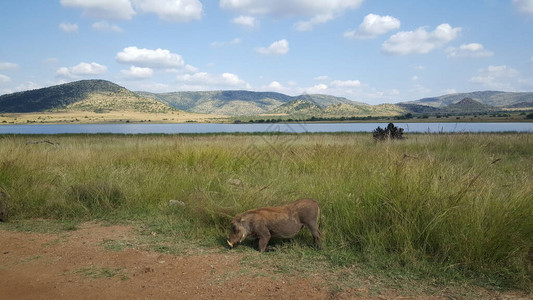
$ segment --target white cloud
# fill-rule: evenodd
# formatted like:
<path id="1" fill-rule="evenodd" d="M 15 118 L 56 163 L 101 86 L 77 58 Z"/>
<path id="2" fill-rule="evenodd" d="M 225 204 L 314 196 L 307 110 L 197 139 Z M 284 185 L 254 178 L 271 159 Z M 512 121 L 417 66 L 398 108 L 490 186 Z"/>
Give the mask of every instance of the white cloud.
<path id="1" fill-rule="evenodd" d="M 382 16 L 374 14 L 368 14 L 363 21 L 356 30 L 351 30 L 344 33 L 344 36 L 348 38 L 371 39 L 377 37 L 377 36 L 399 28 L 401 24 L 399 20 L 393 17 L 389 16 Z"/>
<path id="2" fill-rule="evenodd" d="M 185 65 L 184 61 L 179 54 L 172 53 L 168 50 L 159 48 L 155 50 L 147 49 L 144 48 L 140 49 L 134 46 L 130 47 L 124 48 L 122 52 L 117 53 L 116 59 L 119 63 L 136 65 L 140 67 L 161 68 L 180 68 Z"/>
<path id="3" fill-rule="evenodd" d="M 6 83 L 11 81 L 11 78 L 5 75 L 1 74 L 0 75 L 0 83 Z"/>
<path id="4" fill-rule="evenodd" d="M 65 23 L 61 23 L 59 26 L 59 28 L 63 31 L 67 33 L 77 33 L 78 31 L 78 26 L 77 24 Z"/>
<path id="5" fill-rule="evenodd" d="M 173 22 L 186 22 L 201 19 L 203 12 L 203 4 L 198 0 L 59 0 L 62 6 L 82 9 L 84 16 L 93 18 L 109 20 L 113 19 L 130 20 L 137 12 L 144 13 L 155 13 L 161 20 Z"/>
<path id="6" fill-rule="evenodd" d="M 60 5 L 68 7 L 79 8 L 83 10 L 83 15 L 88 17 L 102 19 L 123 19 L 127 20 L 131 19 L 134 14 L 135 16 L 135 11 L 134 11 L 130 0 L 115 0 L 111 1 L 107 0 L 60 0 Z"/>
<path id="7" fill-rule="evenodd" d="M 99 75 L 103 74 L 107 72 L 107 67 L 94 62 L 88 63 L 83 62 L 75 66 L 69 68 L 65 67 L 60 68 L 56 71 L 56 75 L 60 77 L 71 78 L 75 78 L 80 76 L 93 75 Z"/>
<path id="8" fill-rule="evenodd" d="M 236 38 L 232 40 L 227 42 L 218 42 L 216 41 L 211 43 L 211 46 L 216 47 L 222 47 L 228 45 L 236 45 L 241 43 L 242 41 L 242 39 L 238 38 Z"/>
<path id="9" fill-rule="evenodd" d="M 154 72 L 151 68 L 145 68 L 133 66 L 131 66 L 129 70 L 124 70 L 120 71 L 120 77 L 126 79 L 135 80 L 151 78 L 153 76 Z"/>
<path id="10" fill-rule="evenodd" d="M 19 65 L 14 63 L 6 62 L 0 62 L 0 70 L 14 70 L 19 68 Z"/>
<path id="11" fill-rule="evenodd" d="M 333 14 L 319 14 L 307 21 L 301 21 L 297 22 L 294 26 L 295 30 L 300 31 L 309 31 L 313 30 L 314 26 L 317 25 L 325 23 L 333 19 L 335 19 L 334 18 Z"/>
<path id="12" fill-rule="evenodd" d="M 533 0 L 512 0 L 512 2 L 515 7 L 520 13 L 528 15 L 533 15 Z"/>
<path id="13" fill-rule="evenodd" d="M 56 76 L 61 77 L 69 78 L 74 77 L 69 70 L 70 69 L 66 67 L 62 67 L 57 70 L 56 71 Z"/>
<path id="14" fill-rule="evenodd" d="M 198 20 L 202 18 L 203 10 L 203 4 L 198 0 L 133 0 L 134 6 L 138 11 L 146 13 L 156 13 L 161 20 L 172 22 L 188 22 L 194 20 Z"/>
<path id="15" fill-rule="evenodd" d="M 16 92 L 24 91 L 42 88 L 42 86 L 33 82 L 29 81 L 27 82 L 22 84 L 15 87 L 6 89 L 0 90 L 0 94 L 8 94 Z"/>
<path id="16" fill-rule="evenodd" d="M 229 89 L 241 88 L 250 89 L 251 87 L 247 82 L 241 79 L 237 75 L 230 73 L 214 74 L 203 72 L 199 72 L 192 74 L 186 74 L 177 76 L 177 82 L 184 84 L 186 88 L 197 90 Z"/>
<path id="17" fill-rule="evenodd" d="M 290 95 L 301 94 L 302 90 L 296 86 L 296 83 L 291 81 L 287 82 L 288 87 L 278 81 L 273 81 L 268 84 L 269 85 L 264 85 L 259 88 L 258 90 L 270 92 L 275 92 L 282 93 Z"/>
<path id="18" fill-rule="evenodd" d="M 198 68 L 188 64 L 180 68 L 168 68 L 164 70 L 164 71 L 168 73 L 181 74 L 191 74 L 196 73 L 200 70 Z"/>
<path id="19" fill-rule="evenodd" d="M 197 73 L 199 71 L 198 68 L 195 67 L 190 65 L 186 65 L 183 69 L 183 72 L 188 73 Z"/>
<path id="20" fill-rule="evenodd" d="M 502 90 L 513 91 L 517 89 L 515 84 L 521 80 L 520 73 L 516 69 L 510 68 L 504 65 L 494 66 L 491 65 L 485 69 L 478 70 L 477 76 L 473 76 L 469 81 L 473 83 L 480 84 L 487 88 L 494 89 Z"/>
<path id="21" fill-rule="evenodd" d="M 312 87 L 306 88 L 304 91 L 304 93 L 312 94 L 316 94 L 325 93 L 325 92 L 328 88 L 329 87 L 325 84 L 319 84 Z"/>
<path id="22" fill-rule="evenodd" d="M 339 80 L 335 80 L 330 83 L 332 87 L 348 88 L 361 87 L 362 83 L 358 80 L 349 80 L 343 81 Z"/>
<path id="23" fill-rule="evenodd" d="M 309 21 L 301 21 L 295 24 L 295 29 L 304 31 L 311 30 L 314 25 L 324 23 L 338 16 L 348 9 L 357 9 L 364 0 L 330 0 L 326 1 L 306 0 L 257 0 L 253 1 L 249 0 L 220 0 L 220 8 L 227 9 L 250 15 L 262 15 L 271 16 L 276 18 L 285 17 L 312 16 Z"/>
<path id="24" fill-rule="evenodd" d="M 285 39 L 281 39 L 283 40 L 276 41 L 271 44 L 268 48 L 262 47 L 256 49 L 257 52 L 262 54 L 271 55 L 283 55 L 288 53 L 289 49 L 289 44 L 287 40 Z"/>
<path id="25" fill-rule="evenodd" d="M 416 76 L 414 76 L 410 79 L 413 81 L 418 81 L 419 79 L 419 77 L 415 75 Z"/>
<path id="26" fill-rule="evenodd" d="M 258 22 L 255 17 L 251 16 L 246 16 L 242 15 L 238 17 L 237 17 L 232 20 L 233 23 L 249 27 L 254 27 L 258 25 Z"/>
<path id="27" fill-rule="evenodd" d="M 85 63 L 83 62 L 71 68 L 71 73 L 75 75 L 96 75 L 103 74 L 107 72 L 107 67 L 94 62 L 90 63 Z"/>
<path id="28" fill-rule="evenodd" d="M 453 28 L 448 24 L 441 24 L 434 31 L 428 32 L 423 26 L 414 31 L 405 31 L 397 33 L 392 36 L 382 44 L 382 51 L 387 54 L 395 55 L 424 54 L 428 53 L 455 39 L 461 30 L 459 27 Z"/>
<path id="29" fill-rule="evenodd" d="M 480 70 L 480 73 L 488 74 L 492 76 L 499 77 L 515 77 L 519 75 L 519 73 L 516 69 L 510 68 L 504 65 L 497 66 L 493 66 L 491 65 L 485 70 Z"/>
<path id="30" fill-rule="evenodd" d="M 119 33 L 123 31 L 119 26 L 112 24 L 106 21 L 101 21 L 93 23 L 92 27 L 94 30 L 106 32 L 112 32 Z"/>
<path id="31" fill-rule="evenodd" d="M 494 53 L 485 49 L 483 45 L 476 43 L 472 43 L 468 44 L 464 44 L 462 45 L 458 48 L 451 47 L 446 50 L 447 54 L 448 52 L 448 57 L 453 57 L 451 58 L 460 57 L 488 57 L 493 56 Z"/>
<path id="32" fill-rule="evenodd" d="M 248 14 L 255 15 L 288 16 L 309 16 L 322 14 L 337 13 L 341 12 L 347 9 L 353 9 L 359 7 L 363 0 L 330 0 L 326 1 L 304 0 L 257 0 L 253 1 L 249 0 L 221 0 L 219 5 L 223 8 L 241 12 Z"/>
<path id="33" fill-rule="evenodd" d="M 270 91 L 281 92 L 285 92 L 287 90 L 282 84 L 277 81 L 273 81 L 268 85 L 267 90 Z"/>
<path id="34" fill-rule="evenodd" d="M 314 78 L 314 80 L 323 81 L 329 81 L 327 82 L 320 82 L 312 86 L 301 86 L 292 81 L 288 81 L 286 85 L 274 80 L 269 83 L 258 88 L 258 90 L 267 91 L 274 91 L 283 93 L 289 95 L 314 94 L 327 94 L 342 97 L 353 100 L 361 101 L 366 103 L 370 100 L 375 104 L 379 104 L 382 100 L 391 101 L 398 98 L 401 93 L 398 89 L 392 89 L 385 91 L 378 91 L 367 84 L 363 83 L 358 80 L 332 80 L 327 76 L 319 76 Z"/>

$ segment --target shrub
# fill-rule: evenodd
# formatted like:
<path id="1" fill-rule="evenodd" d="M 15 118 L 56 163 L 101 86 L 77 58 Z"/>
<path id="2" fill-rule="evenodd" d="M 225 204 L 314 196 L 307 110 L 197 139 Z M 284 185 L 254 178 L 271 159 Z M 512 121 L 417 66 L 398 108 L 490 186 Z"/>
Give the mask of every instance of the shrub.
<path id="1" fill-rule="evenodd" d="M 389 123 L 386 128 L 382 129 L 382 128 L 378 126 L 373 132 L 373 138 L 377 140 L 398 139 L 403 139 L 403 133 L 404 129 L 396 127 L 393 123 Z"/>

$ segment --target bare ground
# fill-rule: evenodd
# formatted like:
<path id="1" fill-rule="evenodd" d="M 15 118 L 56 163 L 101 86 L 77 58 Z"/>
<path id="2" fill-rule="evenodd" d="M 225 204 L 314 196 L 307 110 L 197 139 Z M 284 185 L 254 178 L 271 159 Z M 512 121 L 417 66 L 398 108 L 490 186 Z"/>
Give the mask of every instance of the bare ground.
<path id="1" fill-rule="evenodd" d="M 257 265 L 247 266 L 243 259 L 245 253 L 232 251 L 211 251 L 200 248 L 192 248 L 182 255 L 171 255 L 145 249 L 141 247 L 115 247 L 107 241 L 132 241 L 138 233 L 132 226 L 105 226 L 95 223 L 85 223 L 73 231 L 57 233 L 32 233 L 6 230 L 0 227 L 0 299 L 188 299 L 402 299 L 442 299 L 459 298 L 446 292 L 403 296 L 401 291 L 382 289 L 376 292 L 371 280 L 359 288 L 340 288 L 330 282 L 331 275 L 313 274 L 302 276 L 295 274 L 274 274 L 268 269 L 263 270 Z M 490 299 L 528 299 L 527 295 L 518 292 L 506 293 L 478 290 L 475 297 Z"/>

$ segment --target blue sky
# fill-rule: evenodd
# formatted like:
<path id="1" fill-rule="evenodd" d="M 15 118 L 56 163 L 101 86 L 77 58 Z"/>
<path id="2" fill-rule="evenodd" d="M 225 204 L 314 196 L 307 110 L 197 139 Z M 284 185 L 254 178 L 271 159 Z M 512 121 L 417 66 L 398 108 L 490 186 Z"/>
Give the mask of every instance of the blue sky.
<path id="1" fill-rule="evenodd" d="M 0 2 L 0 94 L 38 88 L 83 79 L 107 79 L 135 91 L 167 92 L 175 91 L 237 89 L 280 92 L 291 95 L 306 93 L 330 94 L 371 104 L 392 103 L 451 93 L 484 90 L 533 91 L 533 0 L 401 0 L 314 0 L 123 0 L 6 0 Z"/>

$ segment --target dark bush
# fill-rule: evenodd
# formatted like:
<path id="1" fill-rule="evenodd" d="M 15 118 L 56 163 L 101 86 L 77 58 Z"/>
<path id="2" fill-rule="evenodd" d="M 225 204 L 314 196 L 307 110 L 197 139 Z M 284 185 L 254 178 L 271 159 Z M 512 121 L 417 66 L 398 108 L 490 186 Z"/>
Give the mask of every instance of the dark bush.
<path id="1" fill-rule="evenodd" d="M 403 133 L 404 129 L 396 127 L 393 123 L 389 123 L 386 128 L 382 129 L 382 128 L 378 126 L 373 132 L 373 138 L 377 140 L 398 139 L 403 139 Z"/>

